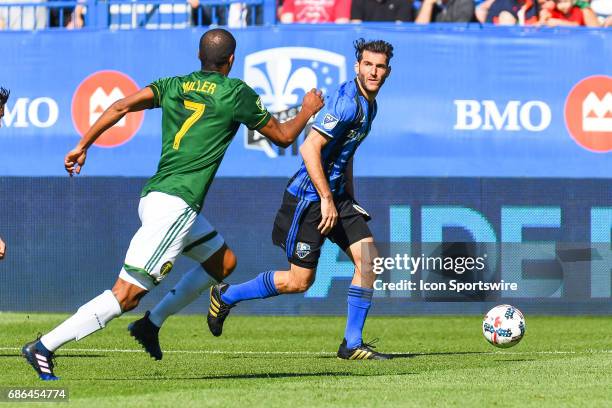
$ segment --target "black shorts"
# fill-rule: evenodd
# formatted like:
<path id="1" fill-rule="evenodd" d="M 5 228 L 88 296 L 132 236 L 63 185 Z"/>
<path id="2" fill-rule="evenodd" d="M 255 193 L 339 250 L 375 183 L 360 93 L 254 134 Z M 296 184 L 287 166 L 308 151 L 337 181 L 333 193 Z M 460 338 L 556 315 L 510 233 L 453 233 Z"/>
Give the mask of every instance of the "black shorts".
<path id="1" fill-rule="evenodd" d="M 277 212 L 272 235 L 273 243 L 285 250 L 289 262 L 295 265 L 311 269 L 316 269 L 321 249 L 326 237 L 336 244 L 345 252 L 350 245 L 372 235 L 367 224 L 371 217 L 347 194 L 334 199 L 338 213 L 338 222 L 327 236 L 321 234 L 317 228 L 321 220 L 320 202 L 313 202 L 299 199 L 285 190 L 281 207 Z"/>

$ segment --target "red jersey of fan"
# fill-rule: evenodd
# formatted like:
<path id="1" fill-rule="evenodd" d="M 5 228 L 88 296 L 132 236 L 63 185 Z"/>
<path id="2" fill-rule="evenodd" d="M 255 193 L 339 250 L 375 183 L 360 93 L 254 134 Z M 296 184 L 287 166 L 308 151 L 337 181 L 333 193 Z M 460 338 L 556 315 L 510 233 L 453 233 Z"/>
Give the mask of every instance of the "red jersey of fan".
<path id="1" fill-rule="evenodd" d="M 584 17 L 582 11 L 579 7 L 573 6 L 570 10 L 568 14 L 565 14 L 555 8 L 550 10 L 551 18 L 574 22 L 582 26 L 585 26 Z"/>
<path id="2" fill-rule="evenodd" d="M 301 23 L 332 23 L 341 18 L 350 19 L 350 14 L 351 0 L 286 0 L 283 4 L 282 9 L 282 13 L 292 13 L 294 16 L 294 22 Z"/>

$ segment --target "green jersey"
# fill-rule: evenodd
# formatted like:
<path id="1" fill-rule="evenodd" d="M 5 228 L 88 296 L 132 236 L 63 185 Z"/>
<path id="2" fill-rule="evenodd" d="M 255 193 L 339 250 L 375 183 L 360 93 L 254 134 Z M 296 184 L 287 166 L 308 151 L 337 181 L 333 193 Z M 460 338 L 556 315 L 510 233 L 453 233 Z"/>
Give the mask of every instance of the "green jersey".
<path id="1" fill-rule="evenodd" d="M 252 129 L 258 130 L 267 124 L 271 116 L 262 103 L 258 95 L 240 79 L 231 79 L 217 72 L 207 71 L 197 71 L 185 76 L 165 78 L 157 80 L 149 85 L 154 94 L 154 107 L 162 107 L 162 152 L 157 172 L 146 184 L 142 192 L 143 197 L 153 190 L 180 197 L 196 211 L 200 211 L 205 197 L 225 153 L 241 123 Z"/>

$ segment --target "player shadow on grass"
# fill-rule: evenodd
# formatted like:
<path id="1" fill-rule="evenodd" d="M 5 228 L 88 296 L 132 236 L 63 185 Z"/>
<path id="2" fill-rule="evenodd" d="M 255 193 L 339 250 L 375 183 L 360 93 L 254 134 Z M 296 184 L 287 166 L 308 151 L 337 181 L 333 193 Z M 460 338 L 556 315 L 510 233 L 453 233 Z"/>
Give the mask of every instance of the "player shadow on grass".
<path id="1" fill-rule="evenodd" d="M 490 352 L 478 351 L 466 351 L 462 352 L 440 352 L 418 353 L 384 353 L 392 357 L 392 359 L 403 358 L 410 358 L 430 356 L 458 355 L 486 354 L 490 354 Z M 327 358 L 325 359 L 338 358 L 335 356 L 330 356 L 320 356 L 317 358 Z"/>
<path id="2" fill-rule="evenodd" d="M 322 377 L 347 377 L 364 376 L 371 377 L 381 375 L 389 375 L 387 374 L 363 374 L 351 372 L 327 372 L 305 373 L 295 373 L 276 372 L 272 373 L 242 374 L 230 374 L 210 375 L 186 377 L 172 376 L 139 377 L 121 378 L 94 378 L 95 381 L 113 381 L 154 380 L 228 380 L 251 379 L 266 379 L 289 378 Z M 410 375 L 416 373 L 397 373 L 393 375 Z M 91 378 L 86 381 L 93 380 Z"/>
<path id="3" fill-rule="evenodd" d="M 142 380 L 223 380 L 246 379 L 284 378 L 305 377 L 335 377 L 354 376 L 354 374 L 349 372 L 320 372 L 316 373 L 268 373 L 246 374 L 231 374 L 209 375 L 200 376 L 196 375 L 190 377 L 168 376 L 142 377 L 118 378 L 96 378 L 95 381 Z"/>
<path id="4" fill-rule="evenodd" d="M 62 354 L 57 356 L 59 358 L 98 358 L 109 357 L 108 355 L 96 354 L 87 354 L 89 355 L 81 354 Z M 14 354 L 0 354 L 0 358 L 4 357 L 7 358 L 13 358 L 17 357 L 21 358 L 23 356 L 20 354 L 12 353 Z"/>

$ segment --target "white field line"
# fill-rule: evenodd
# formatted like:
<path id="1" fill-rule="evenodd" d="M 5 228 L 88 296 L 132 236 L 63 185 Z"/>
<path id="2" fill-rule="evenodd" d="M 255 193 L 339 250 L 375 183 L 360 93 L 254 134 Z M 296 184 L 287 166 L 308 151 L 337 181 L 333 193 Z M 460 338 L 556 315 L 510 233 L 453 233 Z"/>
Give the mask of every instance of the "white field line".
<path id="1" fill-rule="evenodd" d="M 164 353 L 187 354 L 208 354 L 231 355 L 285 355 L 308 356 L 331 356 L 337 354 L 334 352 L 318 351 L 253 351 L 209 350 L 164 350 Z M 464 356 L 472 354 L 505 355 L 527 355 L 540 354 L 544 355 L 553 354 L 599 354 L 612 353 L 612 350 L 594 350 L 572 351 L 503 351 L 476 352 L 456 352 L 458 356 Z M 60 352 L 105 353 L 144 353 L 143 349 L 111 349 L 89 348 L 62 348 Z M 431 355 L 448 356 L 453 355 L 453 352 L 441 352 L 437 354 L 434 352 L 412 352 L 400 351 L 390 352 L 384 351 L 390 354 L 412 354 L 416 356 L 422 355 L 426 356 Z M 17 347 L 0 347 L 0 351 L 20 351 L 21 349 Z"/>

